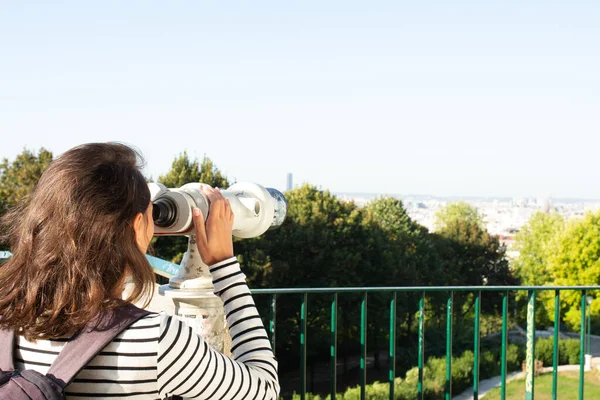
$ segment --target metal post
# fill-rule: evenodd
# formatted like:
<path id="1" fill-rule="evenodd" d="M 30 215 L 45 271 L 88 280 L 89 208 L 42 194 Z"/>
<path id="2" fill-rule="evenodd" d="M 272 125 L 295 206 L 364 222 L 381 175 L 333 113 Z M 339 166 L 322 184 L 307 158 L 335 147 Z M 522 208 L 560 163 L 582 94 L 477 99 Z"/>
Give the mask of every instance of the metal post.
<path id="1" fill-rule="evenodd" d="M 396 314 L 396 308 L 397 294 L 395 291 L 390 302 L 390 325 L 389 332 L 390 340 L 389 363 L 389 399 L 394 400 L 394 388 L 396 373 L 395 367 L 396 359 L 396 331 L 395 329 L 397 317 Z"/>
<path id="2" fill-rule="evenodd" d="M 481 290 L 476 294 L 475 303 L 475 309 L 474 332 L 474 354 L 473 377 L 473 398 L 478 400 L 479 378 L 479 373 L 480 331 L 480 312 Z"/>
<path id="3" fill-rule="evenodd" d="M 591 310 L 592 312 L 591 306 L 593 301 L 593 297 L 589 295 L 587 297 L 586 295 L 587 304 L 588 308 L 587 306 L 588 320 L 588 339 L 587 354 L 591 355 L 592 354 L 591 349 Z"/>
<path id="4" fill-rule="evenodd" d="M 502 326 L 502 330 L 501 369 L 501 400 L 505 400 L 506 396 L 506 390 L 507 350 L 508 328 L 507 330 L 508 308 L 508 299 L 509 293 L 505 292 L 503 296 Z"/>
<path id="5" fill-rule="evenodd" d="M 579 400 L 584 400 L 584 382 L 585 360 L 585 332 L 586 302 L 587 304 L 586 291 L 583 289 L 581 299 L 581 312 L 580 335 L 580 365 L 579 388 Z"/>
<path id="6" fill-rule="evenodd" d="M 273 354 L 276 355 L 276 298 L 276 294 L 271 295 L 270 316 L 269 332 Z"/>
<path id="7" fill-rule="evenodd" d="M 560 291 L 556 289 L 555 294 L 555 305 L 554 328 L 554 342 L 553 365 L 552 388 L 552 399 L 555 400 L 557 399 L 558 374 L 559 352 L 559 343 L 560 321 Z"/>
<path id="8" fill-rule="evenodd" d="M 424 357 L 424 314 L 425 296 L 425 292 L 423 292 L 419 304 L 419 316 L 418 351 L 418 367 L 419 371 L 418 390 L 417 394 L 418 396 L 418 400 L 423 400 L 423 379 Z"/>
<path id="9" fill-rule="evenodd" d="M 306 356 L 307 350 L 306 345 L 307 323 L 307 308 L 308 294 L 304 293 L 302 298 L 300 314 L 301 327 L 300 336 L 301 365 L 300 378 L 300 394 L 301 400 L 305 400 L 306 396 Z"/>
<path id="10" fill-rule="evenodd" d="M 451 370 L 452 364 L 452 331 L 453 309 L 453 292 L 451 292 L 449 297 L 447 301 L 447 310 L 446 349 L 446 375 L 445 396 L 445 400 L 451 400 L 452 396 L 452 374 Z"/>
<path id="11" fill-rule="evenodd" d="M 534 289 L 529 292 L 529 298 L 527 312 L 527 322 L 526 345 L 526 400 L 534 400 L 534 386 L 535 364 L 535 323 L 536 293 Z"/>
<path id="12" fill-rule="evenodd" d="M 330 396 L 331 400 L 336 400 L 337 384 L 337 306 L 338 294 L 334 292 L 331 305 L 331 351 L 330 355 L 331 371 L 331 375 Z"/>
<path id="13" fill-rule="evenodd" d="M 363 295 L 363 299 L 361 303 L 361 345 L 360 374 L 360 396 L 361 400 L 365 400 L 366 396 L 366 375 L 367 343 L 367 294 L 366 291 Z"/>

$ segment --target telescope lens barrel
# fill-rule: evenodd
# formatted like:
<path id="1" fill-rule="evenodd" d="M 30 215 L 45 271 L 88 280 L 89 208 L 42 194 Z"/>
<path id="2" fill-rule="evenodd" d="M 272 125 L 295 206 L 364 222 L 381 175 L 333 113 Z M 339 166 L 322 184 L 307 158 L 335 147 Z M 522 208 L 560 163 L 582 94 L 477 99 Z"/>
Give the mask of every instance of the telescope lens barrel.
<path id="1" fill-rule="evenodd" d="M 163 197 L 153 202 L 153 210 L 152 214 L 155 225 L 159 227 L 166 228 L 170 227 L 176 223 L 177 217 L 177 207 L 173 200 L 167 197 Z"/>
<path id="2" fill-rule="evenodd" d="M 287 201 L 285 197 L 281 192 L 276 189 L 270 188 L 265 188 L 275 201 L 275 211 L 273 219 L 269 230 L 275 229 L 282 225 L 286 217 L 288 205 Z"/>

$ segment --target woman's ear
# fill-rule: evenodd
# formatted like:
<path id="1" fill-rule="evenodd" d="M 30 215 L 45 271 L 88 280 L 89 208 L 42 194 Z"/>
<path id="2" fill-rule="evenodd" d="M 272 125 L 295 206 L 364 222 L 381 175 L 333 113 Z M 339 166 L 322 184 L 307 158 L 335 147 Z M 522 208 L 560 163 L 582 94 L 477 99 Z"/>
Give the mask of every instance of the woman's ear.
<path id="1" fill-rule="evenodd" d="M 147 242 L 146 235 L 145 217 L 142 213 L 138 213 L 135 217 L 133 222 L 133 226 L 135 233 L 137 243 L 140 249 L 146 249 L 148 244 L 147 245 L 146 240 Z"/>

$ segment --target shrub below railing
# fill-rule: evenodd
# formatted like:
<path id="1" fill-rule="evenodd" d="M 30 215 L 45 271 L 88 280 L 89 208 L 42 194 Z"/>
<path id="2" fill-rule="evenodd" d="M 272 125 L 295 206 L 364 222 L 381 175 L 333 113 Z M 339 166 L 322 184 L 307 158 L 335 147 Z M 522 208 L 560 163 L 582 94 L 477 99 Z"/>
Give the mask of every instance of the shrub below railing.
<path id="1" fill-rule="evenodd" d="M 444 357 L 429 357 L 423 369 L 423 400 L 443 399 L 446 385 L 446 362 Z M 452 388 L 454 393 L 460 393 L 472 386 L 474 355 L 472 351 L 466 351 L 459 357 L 452 357 Z M 399 400 L 415 400 L 418 396 L 418 367 L 414 367 L 406 373 L 405 379 L 396 377 L 394 387 L 394 399 Z M 500 375 L 500 348 L 490 350 L 482 350 L 480 358 L 480 379 L 485 379 Z M 579 364 L 579 341 L 572 339 L 560 339 L 559 344 L 559 365 L 572 364 Z M 521 369 L 525 359 L 525 348 L 521 345 L 509 344 L 507 348 L 507 371 L 517 371 Z M 536 340 L 536 358 L 542 365 L 552 365 L 552 358 L 553 352 L 552 339 L 541 339 Z M 389 383 L 375 382 L 365 387 L 366 397 L 371 400 L 389 400 Z M 360 400 L 360 385 L 337 394 L 337 400 Z M 329 395 L 323 396 L 307 393 L 305 400 L 331 400 Z M 292 400 L 300 400 L 300 395 L 295 393 Z"/>

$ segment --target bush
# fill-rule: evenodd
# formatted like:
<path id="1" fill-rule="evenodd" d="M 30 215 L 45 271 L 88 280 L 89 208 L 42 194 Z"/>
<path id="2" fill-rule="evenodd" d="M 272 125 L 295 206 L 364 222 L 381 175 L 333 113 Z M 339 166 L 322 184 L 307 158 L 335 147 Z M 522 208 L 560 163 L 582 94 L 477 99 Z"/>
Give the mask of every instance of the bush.
<path id="1" fill-rule="evenodd" d="M 446 362 L 444 357 L 429 357 L 423 368 L 423 378 L 424 382 L 423 393 L 425 400 L 442 399 L 445 390 L 446 382 Z M 474 354 L 470 350 L 465 352 L 459 357 L 452 357 L 452 393 L 461 393 L 472 385 Z M 414 400 L 417 396 L 419 371 L 417 366 L 407 371 L 404 380 L 396 377 L 394 393 L 397 400 Z M 501 349 L 483 349 L 480 355 L 480 379 L 485 379 L 500 374 Z M 525 359 L 525 347 L 510 343 L 507 348 L 507 371 L 519 370 L 522 366 Z M 560 345 L 561 358 L 577 365 L 579 358 L 579 342 L 575 340 L 561 340 Z M 376 382 L 365 387 L 366 398 L 372 400 L 387 400 L 389 396 L 389 383 Z M 546 360 L 548 352 L 552 358 L 552 349 L 548 350 L 546 339 L 540 339 L 536 345 L 536 357 L 546 365 Z M 360 396 L 360 386 L 347 389 L 343 394 L 338 394 L 338 399 L 349 400 L 358 400 Z M 306 394 L 306 400 L 330 400 L 330 396 L 322 397 L 316 395 Z M 293 400 L 299 400 L 300 396 L 294 393 Z M 543 364 L 539 360 L 537 364 L 538 368 Z M 571 362 L 573 358 L 576 362 Z"/>
<path id="2" fill-rule="evenodd" d="M 469 387 L 472 383 L 474 356 L 473 352 L 469 351 L 465 351 L 461 357 L 452 359 L 452 391 L 456 393 L 460 393 Z M 445 367 L 444 369 L 444 382 L 445 380 Z"/>
<path id="3" fill-rule="evenodd" d="M 561 339 L 559 342 L 559 365 L 574 365 L 579 364 L 580 344 L 578 339 Z M 545 366 L 552 366 L 553 364 L 554 345 L 553 338 L 541 338 L 536 341 L 535 354 L 536 359 L 541 360 Z"/>
<path id="4" fill-rule="evenodd" d="M 536 341 L 535 346 L 535 359 L 542 361 L 544 366 L 549 366 L 553 365 L 553 361 L 554 347 L 552 338 L 541 338 Z"/>
<path id="5" fill-rule="evenodd" d="M 496 376 L 500 374 L 500 364 L 501 352 L 498 350 L 485 350 L 480 353 L 480 367 L 479 371 L 480 379 L 485 379 L 489 377 Z"/>
<path id="6" fill-rule="evenodd" d="M 580 358 L 580 345 L 579 340 L 573 339 L 568 339 L 559 341 L 559 365 L 574 365 L 579 364 Z"/>
<path id="7" fill-rule="evenodd" d="M 509 344 L 507 348 L 507 371 L 514 371 L 519 370 L 523 361 L 526 357 L 525 356 L 525 347 L 514 344 Z"/>

